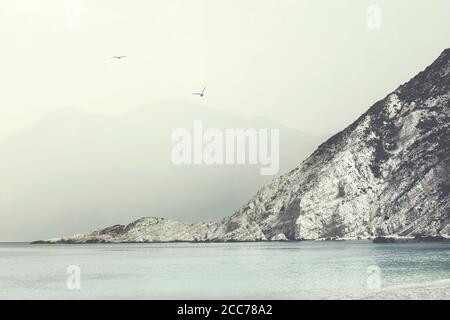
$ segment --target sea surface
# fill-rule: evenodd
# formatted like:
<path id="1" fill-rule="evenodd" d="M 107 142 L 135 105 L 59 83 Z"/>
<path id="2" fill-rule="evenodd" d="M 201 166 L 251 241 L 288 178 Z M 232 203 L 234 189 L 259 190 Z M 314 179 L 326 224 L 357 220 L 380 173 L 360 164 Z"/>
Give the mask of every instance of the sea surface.
<path id="1" fill-rule="evenodd" d="M 404 299 L 427 298 L 450 299 L 450 243 L 390 244 L 374 244 L 369 241 L 329 241 L 230 243 L 113 244 L 61 245 L 32 245 L 24 243 L 0 243 L 0 299 L 356 299 Z"/>

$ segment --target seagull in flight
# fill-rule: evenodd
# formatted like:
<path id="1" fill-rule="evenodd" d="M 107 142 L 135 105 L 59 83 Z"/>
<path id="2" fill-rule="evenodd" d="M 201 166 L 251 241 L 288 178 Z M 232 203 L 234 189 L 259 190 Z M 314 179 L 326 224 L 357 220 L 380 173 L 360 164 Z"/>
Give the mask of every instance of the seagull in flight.
<path id="1" fill-rule="evenodd" d="M 119 60 L 123 58 L 126 58 L 128 56 L 115 56 L 111 57 L 111 59 L 115 59 Z"/>
<path id="2" fill-rule="evenodd" d="M 206 87 L 204 87 L 202 91 L 199 93 L 191 93 L 194 95 L 199 95 L 200 97 L 204 97 L 205 94 L 204 93 L 206 89 Z"/>

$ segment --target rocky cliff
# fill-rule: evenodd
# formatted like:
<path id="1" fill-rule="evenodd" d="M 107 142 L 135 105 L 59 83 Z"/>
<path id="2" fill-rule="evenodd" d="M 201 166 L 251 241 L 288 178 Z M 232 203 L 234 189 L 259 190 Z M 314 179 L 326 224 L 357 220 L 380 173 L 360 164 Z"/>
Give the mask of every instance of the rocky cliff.
<path id="1" fill-rule="evenodd" d="M 109 241 L 236 241 L 316 239 L 330 237 L 364 237 L 396 234 L 402 236 L 437 234 L 448 235 L 450 231 L 450 120 L 450 49 L 446 49 L 433 64 L 373 106 L 351 125 L 325 142 L 298 167 L 263 187 L 250 201 L 231 216 L 216 224 L 188 224 L 154 218 L 145 218 L 126 226 L 118 226 L 75 237 L 66 238 L 65 241 L 85 242 L 89 239 Z"/>

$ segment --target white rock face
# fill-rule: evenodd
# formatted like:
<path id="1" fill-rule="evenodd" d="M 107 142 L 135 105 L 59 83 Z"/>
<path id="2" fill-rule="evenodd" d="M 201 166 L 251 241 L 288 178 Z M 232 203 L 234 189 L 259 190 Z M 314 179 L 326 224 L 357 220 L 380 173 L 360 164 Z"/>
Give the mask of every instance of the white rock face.
<path id="1" fill-rule="evenodd" d="M 49 240 L 49 242 L 82 243 L 109 242 L 165 242 L 188 241 L 192 242 L 199 241 L 207 241 L 211 236 L 212 231 L 217 228 L 217 224 L 211 223 L 205 223 L 193 224 L 175 221 L 162 218 L 152 217 L 146 217 L 138 220 L 125 226 L 123 225 L 116 225 L 89 233 Z"/>
<path id="2" fill-rule="evenodd" d="M 284 234 L 282 233 L 279 234 L 270 238 L 270 241 L 286 241 L 288 240 Z"/>
<path id="3" fill-rule="evenodd" d="M 324 143 L 300 166 L 261 189 L 249 203 L 224 222 L 224 226 L 235 225 L 241 230 L 247 223 L 257 224 L 268 239 L 281 232 L 291 240 L 333 237 L 364 237 L 391 234 L 407 235 L 428 234 L 448 234 L 450 226 L 449 190 L 450 186 L 450 132 L 449 109 L 450 81 L 448 70 L 450 59 L 450 50 L 446 50 L 433 64 L 410 81 L 373 106 L 353 124 Z"/>
<path id="4" fill-rule="evenodd" d="M 450 49 L 446 49 L 432 65 L 382 100 L 376 103 L 354 123 L 325 142 L 298 167 L 261 188 L 250 201 L 231 216 L 216 224 L 189 224 L 155 218 L 145 218 L 126 226 L 116 226 L 80 236 L 62 239 L 69 242 L 104 241 L 242 241 L 314 239 L 334 237 L 346 238 L 380 236 L 394 234 L 401 236 L 444 234 L 450 234 L 450 72 Z"/>

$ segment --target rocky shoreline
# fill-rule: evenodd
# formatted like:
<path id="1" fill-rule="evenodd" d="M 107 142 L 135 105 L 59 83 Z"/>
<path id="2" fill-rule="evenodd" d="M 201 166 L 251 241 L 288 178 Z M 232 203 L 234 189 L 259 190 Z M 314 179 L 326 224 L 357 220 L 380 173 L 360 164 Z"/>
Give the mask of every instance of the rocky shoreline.
<path id="1" fill-rule="evenodd" d="M 377 237 L 373 239 L 373 243 L 413 243 L 446 242 L 450 242 L 450 237 L 446 236 L 438 235 L 429 235 L 427 236 L 403 237 L 399 236 L 395 236 Z"/>
<path id="2" fill-rule="evenodd" d="M 195 240 L 191 241 L 185 240 L 159 241 L 152 241 L 148 240 L 138 241 L 109 241 L 102 239 L 88 239 L 83 241 L 70 239 L 39 240 L 30 242 L 30 244 L 114 244 L 133 243 L 137 244 L 154 243 L 197 243 L 201 244 L 208 243 L 232 243 L 277 242 L 292 242 L 315 241 L 358 241 L 362 240 L 371 241 L 375 244 L 418 243 L 450 243 L 450 237 L 440 235 L 418 236 L 413 237 L 392 235 L 392 236 L 369 237 L 367 238 L 359 237 L 351 238 L 346 238 L 332 237 L 316 239 L 304 239 L 292 240 L 284 239 L 262 240 L 220 240 L 216 239 L 210 240 Z"/>

